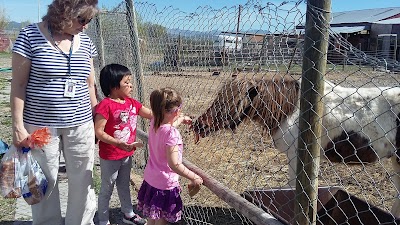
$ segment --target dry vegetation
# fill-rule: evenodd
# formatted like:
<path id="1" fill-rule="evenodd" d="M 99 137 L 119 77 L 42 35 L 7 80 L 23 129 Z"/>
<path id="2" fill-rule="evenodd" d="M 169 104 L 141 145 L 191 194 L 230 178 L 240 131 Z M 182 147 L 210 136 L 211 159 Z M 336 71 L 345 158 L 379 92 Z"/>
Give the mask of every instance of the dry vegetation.
<path id="1" fill-rule="evenodd" d="M 11 73 L 7 72 L 0 72 L 0 131 L 1 129 L 0 135 L 0 139 L 7 143 L 11 143 L 11 119 L 9 99 L 9 91 L 10 85 Z M 5 199 L 0 196 L 0 224 L 7 224 L 8 220 L 11 225 L 14 218 L 15 210 L 15 199 Z M 0 68 L 7 68 L 11 67 L 11 54 L 0 53 Z"/>

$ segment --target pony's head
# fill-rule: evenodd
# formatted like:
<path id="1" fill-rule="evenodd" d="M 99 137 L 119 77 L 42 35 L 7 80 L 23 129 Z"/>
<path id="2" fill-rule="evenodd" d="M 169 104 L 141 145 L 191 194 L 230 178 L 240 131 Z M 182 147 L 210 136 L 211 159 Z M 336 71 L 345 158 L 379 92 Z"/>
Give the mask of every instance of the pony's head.
<path id="1" fill-rule="evenodd" d="M 197 143 L 200 137 L 205 137 L 219 130 L 225 129 L 229 129 L 234 132 L 241 122 L 247 119 L 250 119 L 257 122 L 270 132 L 274 132 L 278 127 L 279 123 L 294 111 L 298 97 L 299 90 L 300 86 L 298 80 L 279 78 L 272 79 L 256 78 L 247 78 L 233 79 L 224 83 L 210 107 L 194 121 L 193 126 Z"/>
<path id="2" fill-rule="evenodd" d="M 200 137 L 205 137 L 212 133 L 222 129 L 231 129 L 233 132 L 239 124 L 245 119 L 250 107 L 251 100 L 256 94 L 254 85 L 249 81 L 242 79 L 233 79 L 223 85 L 210 107 L 200 116 L 193 122 L 193 129 L 196 135 L 196 143 Z"/>

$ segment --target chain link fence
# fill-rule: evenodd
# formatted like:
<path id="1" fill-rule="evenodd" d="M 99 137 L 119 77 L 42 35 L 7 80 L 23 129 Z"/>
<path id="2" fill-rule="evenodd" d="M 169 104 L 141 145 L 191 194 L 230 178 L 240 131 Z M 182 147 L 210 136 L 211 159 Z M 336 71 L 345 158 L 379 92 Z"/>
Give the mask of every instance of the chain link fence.
<path id="1" fill-rule="evenodd" d="M 163 8 L 146 2 L 135 2 L 134 7 L 128 2 L 122 2 L 111 9 L 103 10 L 87 32 L 95 42 L 100 54 L 95 66 L 98 75 L 104 64 L 117 63 L 127 65 L 134 73 L 136 90 L 135 97 L 149 107 L 148 95 L 156 88 L 170 86 L 180 91 L 184 97 L 184 112 L 194 117 L 194 128 L 180 127 L 185 143 L 185 163 L 202 175 L 206 182 L 200 193 L 191 198 L 186 188 L 187 181 L 183 179 L 184 216 L 182 224 L 295 224 L 294 219 L 300 214 L 306 214 L 308 209 L 295 210 L 299 195 L 293 189 L 310 184 L 318 185 L 318 199 L 309 196 L 308 203 L 317 202 L 315 219 L 317 224 L 399 224 L 399 208 L 399 154 L 396 150 L 400 147 L 399 116 L 399 63 L 396 59 L 396 48 L 387 51 L 375 50 L 361 51 L 359 46 L 354 46 L 341 35 L 319 24 L 329 21 L 323 9 L 309 6 L 303 1 L 291 1 L 273 2 L 250 0 L 244 4 L 216 9 L 203 5 L 192 12 L 182 12 L 177 5 Z M 318 144 L 329 160 L 297 161 L 297 151 L 298 140 L 305 141 L 299 136 L 300 98 L 310 90 L 320 95 L 323 111 L 318 120 L 322 121 L 321 133 L 313 144 L 306 141 L 306 145 Z M 308 33 L 298 27 L 306 21 L 306 8 L 310 14 L 316 31 L 325 35 L 320 40 L 328 43 L 327 53 L 317 49 L 322 56 L 319 60 L 311 61 L 310 69 L 304 67 L 305 53 L 317 45 L 305 46 Z M 140 149 L 135 154 L 134 172 L 139 176 L 143 174 L 147 155 L 145 149 Z M 317 72 L 323 82 L 317 83 L 303 75 L 327 60 L 326 70 Z M 297 178 L 296 168 L 302 169 L 313 165 L 316 177 L 309 176 L 303 184 Z M 14 224 L 9 218 L 15 211 L 1 213 L 0 224 Z M 1 33 L 2 46 L 11 46 L 10 38 Z M 302 88 L 305 82 L 315 84 L 309 90 Z M 382 35 L 375 40 L 377 45 L 386 40 Z M 140 121 L 144 131 L 149 121 Z M 146 133 L 140 133 L 140 138 L 146 140 Z M 1 204 L 15 204 L 14 199 Z M 30 206 L 24 205 L 22 210 L 29 211 Z M 20 214 L 21 225 L 26 216 Z M 311 104 L 311 100 L 302 98 L 304 102 Z M 3 124 L 5 129 L 9 131 L 9 126 Z M 323 92 L 319 93 L 320 84 Z M 308 125 L 315 125 L 307 120 Z"/>
<path id="2" fill-rule="evenodd" d="M 249 0 L 246 4 L 216 9 L 206 6 L 199 7 L 193 12 L 183 12 L 176 6 L 160 8 L 153 4 L 136 1 L 134 7 L 124 2 L 101 13 L 87 32 L 95 42 L 100 54 L 95 66 L 98 72 L 105 64 L 116 63 L 127 65 L 134 73 L 136 92 L 133 96 L 149 107 L 149 93 L 156 88 L 170 86 L 181 92 L 184 98 L 184 112 L 194 117 L 194 128 L 180 127 L 184 139 L 186 164 L 194 164 L 206 178 L 206 186 L 193 198 L 189 197 L 186 187 L 186 180 L 182 180 L 184 207 L 183 224 L 253 224 L 263 220 L 270 224 L 294 224 L 296 200 L 295 188 L 304 183 L 296 182 L 296 168 L 304 168 L 314 163 L 316 167 L 316 178 L 309 177 L 308 183 L 316 183 L 318 187 L 318 199 L 308 199 L 316 202 L 316 224 L 397 224 L 400 212 L 397 208 L 399 173 L 397 150 L 399 146 L 399 82 L 398 77 L 399 63 L 395 60 L 363 52 L 327 27 L 317 26 L 322 21 L 329 21 L 324 10 L 307 6 L 304 1 L 285 1 L 276 3 Z M 322 104 L 323 111 L 318 120 L 322 122 L 321 133 L 316 142 L 330 160 L 297 163 L 297 149 L 301 95 L 310 90 L 300 90 L 306 80 L 302 74 L 317 67 L 304 68 L 304 53 L 317 45 L 307 46 L 307 31 L 296 29 L 297 25 L 306 23 L 306 7 L 312 15 L 309 19 L 314 21 L 313 29 L 327 35 L 320 40 L 329 43 L 327 52 L 320 51 L 322 57 L 310 64 L 326 63 L 326 71 L 317 71 L 323 82 L 311 87 L 311 91 L 318 91 L 319 85 L 323 87 L 319 100 Z M 135 173 L 142 176 L 146 158 L 146 148 L 135 152 Z M 252 207 L 246 204 L 245 200 L 269 214 L 255 215 Z M 131 24 L 133 14 L 136 24 Z M 145 131 L 147 121 L 143 121 Z M 277 221 L 268 216 L 273 215 Z"/>
<path id="3" fill-rule="evenodd" d="M 294 190 L 301 183 L 296 180 L 296 168 L 314 166 L 317 177 L 310 177 L 304 183 L 318 185 L 318 199 L 309 198 L 308 203 L 316 201 L 316 224 L 398 224 L 399 165 L 398 161 L 399 135 L 399 62 L 395 60 L 396 50 L 383 52 L 373 51 L 362 51 L 328 27 L 313 27 L 316 31 L 329 34 L 320 39 L 329 43 L 328 52 L 318 52 L 324 56 L 310 63 L 326 60 L 327 64 L 326 71 L 318 71 L 324 82 L 320 101 L 323 105 L 321 133 L 316 142 L 329 160 L 295 163 L 298 138 L 301 94 L 308 92 L 300 89 L 305 82 L 313 83 L 303 74 L 317 67 L 304 68 L 304 53 L 315 46 L 305 47 L 306 32 L 295 27 L 306 22 L 306 3 L 302 1 L 287 1 L 276 3 L 249 0 L 246 4 L 216 9 L 206 6 L 199 7 L 193 12 L 183 12 L 176 6 L 161 8 L 146 2 L 135 2 L 134 6 L 124 2 L 108 10 L 103 10 L 87 32 L 95 42 L 100 54 L 95 64 L 97 73 L 107 63 L 118 63 L 126 65 L 134 72 L 134 80 L 137 92 L 134 96 L 149 107 L 148 96 L 153 89 L 168 86 L 178 89 L 184 97 L 184 112 L 194 117 L 194 128 L 180 127 L 185 143 L 185 163 L 202 175 L 206 182 L 200 193 L 191 198 L 186 188 L 187 180 L 182 180 L 184 208 L 183 224 L 294 224 L 299 213 L 295 208 L 299 197 Z M 134 172 L 140 177 L 143 173 L 147 155 L 145 149 L 140 149 L 135 154 Z M 315 24 L 327 20 L 325 11 L 318 8 L 308 7 L 309 11 Z M 15 212 L 11 211 L 0 214 L 8 221 L 0 218 L 0 223 L 12 224 L 8 217 Z M 136 24 L 132 24 L 132 11 L 136 17 Z M 146 140 L 146 133 L 140 133 L 140 139 Z M 319 83 L 309 90 L 317 92 Z M 144 131 L 148 122 L 141 121 Z M 13 204 L 12 200 L 1 204 Z M 299 212 L 305 214 L 307 209 Z"/>

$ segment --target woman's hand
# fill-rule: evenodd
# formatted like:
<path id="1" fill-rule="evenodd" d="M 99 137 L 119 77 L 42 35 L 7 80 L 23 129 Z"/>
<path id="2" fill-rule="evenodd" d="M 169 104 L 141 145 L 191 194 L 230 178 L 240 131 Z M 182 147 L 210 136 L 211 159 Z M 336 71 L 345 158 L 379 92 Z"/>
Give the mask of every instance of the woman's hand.
<path id="1" fill-rule="evenodd" d="M 13 137 L 13 144 L 17 147 L 30 147 L 29 143 L 30 135 L 24 127 L 23 128 L 15 129 L 14 128 Z"/>

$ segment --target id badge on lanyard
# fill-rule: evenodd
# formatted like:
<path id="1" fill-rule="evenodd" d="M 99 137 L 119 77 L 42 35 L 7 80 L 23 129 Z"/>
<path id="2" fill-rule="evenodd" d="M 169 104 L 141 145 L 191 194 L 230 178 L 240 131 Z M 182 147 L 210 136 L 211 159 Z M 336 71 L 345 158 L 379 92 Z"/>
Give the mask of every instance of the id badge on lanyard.
<path id="1" fill-rule="evenodd" d="M 73 98 L 75 95 L 76 87 L 76 83 L 70 79 L 66 81 L 64 87 L 65 85 L 64 92 L 64 96 L 66 97 Z"/>
<path id="2" fill-rule="evenodd" d="M 50 25 L 48 25 L 48 30 L 51 38 L 54 43 L 55 48 L 62 54 L 67 58 L 68 64 L 68 78 L 65 82 L 64 87 L 64 97 L 74 98 L 76 90 L 77 82 L 76 82 L 72 80 L 71 63 L 72 54 L 73 50 L 74 40 L 74 36 L 72 35 L 71 45 L 70 48 L 69 52 L 69 56 L 64 53 L 59 47 L 55 41 L 53 37 L 53 34 L 51 30 Z"/>

